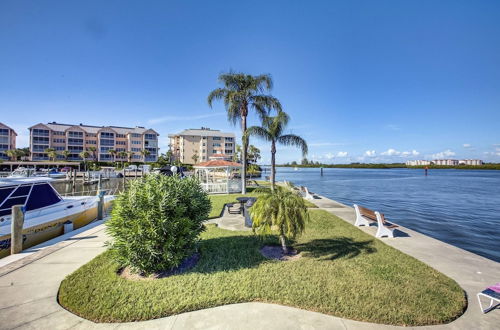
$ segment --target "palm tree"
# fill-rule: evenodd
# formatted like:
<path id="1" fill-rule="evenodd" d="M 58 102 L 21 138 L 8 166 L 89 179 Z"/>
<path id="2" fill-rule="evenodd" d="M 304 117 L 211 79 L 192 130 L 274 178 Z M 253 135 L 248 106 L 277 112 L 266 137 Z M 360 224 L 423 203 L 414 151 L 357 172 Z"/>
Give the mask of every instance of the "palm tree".
<path id="1" fill-rule="evenodd" d="M 289 116 L 281 110 L 276 117 L 264 117 L 262 120 L 262 127 L 256 126 L 249 127 L 246 134 L 259 137 L 267 141 L 271 142 L 271 186 L 274 191 L 275 185 L 275 166 L 276 144 L 278 143 L 287 146 L 295 146 L 301 149 L 303 155 L 306 155 L 308 151 L 308 147 L 306 141 L 302 138 L 293 134 L 283 134 L 285 128 L 289 120 Z"/>
<path id="2" fill-rule="evenodd" d="M 125 168 L 124 164 L 126 160 L 127 156 L 128 155 L 126 151 L 121 151 L 119 152 L 118 153 L 118 157 L 120 158 L 121 162 L 121 167 L 124 168 Z"/>
<path id="3" fill-rule="evenodd" d="M 127 151 L 129 152 L 125 152 L 127 153 L 127 157 L 128 163 L 131 163 L 132 159 L 132 158 L 135 153 L 131 151 Z"/>
<path id="4" fill-rule="evenodd" d="M 144 162 L 146 161 L 146 157 L 150 155 L 150 151 L 146 149 L 141 150 L 140 152 L 143 157 Z"/>
<path id="5" fill-rule="evenodd" d="M 48 148 L 44 150 L 45 154 L 46 152 L 48 156 L 52 161 L 56 161 L 55 160 L 58 154 L 54 148 Z"/>
<path id="6" fill-rule="evenodd" d="M 284 254 L 288 254 L 288 249 L 286 243 L 286 238 L 292 239 L 299 235 L 304 231 L 306 222 L 309 218 L 308 210 L 304 199 L 295 192 L 282 187 L 278 187 L 273 191 L 268 190 L 260 196 L 250 210 L 253 222 L 252 227 L 255 234 L 262 235 L 268 235 L 272 233 L 272 229 L 277 228 L 281 245 Z"/>
<path id="7" fill-rule="evenodd" d="M 90 153 L 87 151 L 83 151 L 79 153 L 79 157 L 83 159 L 85 167 L 85 172 L 87 169 L 87 158 L 91 157 L 90 156 Z"/>
<path id="8" fill-rule="evenodd" d="M 18 153 L 16 149 L 10 149 L 5 152 L 5 153 L 12 161 L 16 161 L 18 157 Z"/>
<path id="9" fill-rule="evenodd" d="M 274 96 L 262 94 L 271 90 L 273 83 L 270 75 L 265 74 L 254 76 L 246 74 L 230 72 L 219 75 L 219 81 L 225 86 L 222 88 L 218 88 L 212 91 L 207 98 L 208 104 L 211 108 L 214 100 L 223 100 L 227 112 L 228 120 L 234 124 L 239 123 L 241 124 L 243 140 L 242 141 L 242 171 L 241 175 L 242 179 L 242 193 L 246 194 L 246 179 L 248 139 L 245 138 L 247 129 L 247 117 L 251 109 L 261 117 L 269 114 L 270 110 L 281 111 L 281 104 Z"/>
<path id="10" fill-rule="evenodd" d="M 88 147 L 88 151 L 92 153 L 93 160 L 96 164 L 97 160 L 97 148 L 93 146 L 89 146 L 91 147 Z"/>
<path id="11" fill-rule="evenodd" d="M 115 159 L 117 152 L 115 149 L 108 149 L 108 153 L 112 156 L 113 162 L 115 162 Z"/>
<path id="12" fill-rule="evenodd" d="M 199 158 L 198 151 L 195 151 L 192 157 L 193 160 L 195 164 L 197 163 Z"/>
<path id="13" fill-rule="evenodd" d="M 64 156 L 64 160 L 67 161 L 70 154 L 71 154 L 70 151 L 66 150 L 65 150 L 60 153 Z"/>

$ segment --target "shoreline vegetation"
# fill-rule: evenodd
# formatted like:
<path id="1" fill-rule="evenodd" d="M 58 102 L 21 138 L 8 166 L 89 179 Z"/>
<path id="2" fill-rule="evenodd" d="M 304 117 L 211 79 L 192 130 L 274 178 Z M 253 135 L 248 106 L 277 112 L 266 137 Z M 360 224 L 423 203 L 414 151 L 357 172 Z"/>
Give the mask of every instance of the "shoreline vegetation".
<path id="1" fill-rule="evenodd" d="M 309 168 L 338 168 L 379 169 L 392 169 L 397 168 L 420 169 L 425 169 L 426 166 L 429 169 L 453 169 L 476 170 L 500 170 L 500 163 L 490 163 L 482 165 L 474 166 L 467 165 L 451 166 L 441 166 L 437 165 L 421 166 L 408 166 L 403 163 L 351 163 L 349 164 L 309 164 L 305 165 L 299 164 L 286 164 L 276 165 L 276 167 L 286 167 Z M 264 166 L 269 166 L 267 165 L 261 165 Z"/>

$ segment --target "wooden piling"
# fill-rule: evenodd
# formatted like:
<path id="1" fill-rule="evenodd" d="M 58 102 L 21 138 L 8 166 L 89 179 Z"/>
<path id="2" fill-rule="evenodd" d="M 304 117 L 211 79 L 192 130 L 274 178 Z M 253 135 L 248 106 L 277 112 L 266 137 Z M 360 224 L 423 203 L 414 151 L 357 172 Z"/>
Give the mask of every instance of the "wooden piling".
<path id="1" fill-rule="evenodd" d="M 99 193 L 98 198 L 99 198 L 97 206 L 97 220 L 101 220 L 103 219 L 104 211 L 104 195 L 103 193 L 99 191 Z"/>
<path id="2" fill-rule="evenodd" d="M 11 231 L 11 254 L 16 254 L 21 252 L 23 248 L 23 237 L 22 233 L 23 229 L 24 219 L 23 205 L 16 205 L 12 207 Z"/>

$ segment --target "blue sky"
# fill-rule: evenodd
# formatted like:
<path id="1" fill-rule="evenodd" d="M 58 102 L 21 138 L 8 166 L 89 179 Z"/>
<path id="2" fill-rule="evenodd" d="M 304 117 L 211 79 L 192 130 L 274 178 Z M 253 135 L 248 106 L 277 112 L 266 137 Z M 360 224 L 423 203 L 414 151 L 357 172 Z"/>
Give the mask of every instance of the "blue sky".
<path id="1" fill-rule="evenodd" d="M 276 82 L 272 94 L 280 99 L 284 108 L 291 116 L 289 131 L 302 136 L 310 143 L 309 157 L 328 163 L 404 161 L 408 159 L 451 158 L 479 158 L 500 163 L 500 1 L 213 1 L 34 1 L 2 0 L 0 6 L 0 121 L 18 130 L 20 147 L 27 144 L 28 127 L 36 123 L 50 121 L 125 126 L 144 125 L 155 129 L 160 133 L 162 152 L 167 150 L 167 135 L 188 128 L 204 126 L 239 133 L 239 128 L 228 125 L 221 103 L 210 109 L 205 101 L 209 91 L 217 87 L 217 75 L 230 69 L 254 74 L 270 73 Z M 279 162 L 299 160 L 302 155 L 295 149 L 279 148 L 277 157 Z M 261 149 L 264 163 L 269 161 L 269 147 L 260 141 L 252 140 Z M 251 124 L 258 124 L 257 118 L 251 118 Z"/>

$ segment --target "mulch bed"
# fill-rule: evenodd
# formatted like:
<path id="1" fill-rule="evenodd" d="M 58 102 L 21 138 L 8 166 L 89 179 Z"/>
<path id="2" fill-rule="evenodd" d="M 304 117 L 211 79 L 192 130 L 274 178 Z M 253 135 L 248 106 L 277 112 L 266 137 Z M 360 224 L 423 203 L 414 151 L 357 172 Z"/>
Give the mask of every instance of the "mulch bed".
<path id="1" fill-rule="evenodd" d="M 198 262 L 200 258 L 200 253 L 195 253 L 183 260 L 181 264 L 177 267 L 172 269 L 160 272 L 154 273 L 148 276 L 141 274 L 135 273 L 131 271 L 130 267 L 126 267 L 119 270 L 118 273 L 121 277 L 132 280 L 150 280 L 159 279 L 183 273 L 194 267 Z"/>
<path id="2" fill-rule="evenodd" d="M 272 259 L 282 261 L 290 261 L 299 259 L 302 256 L 295 250 L 291 249 L 290 248 L 286 254 L 282 250 L 281 246 L 270 245 L 266 245 L 260 249 L 260 253 L 265 257 L 269 259 Z"/>

